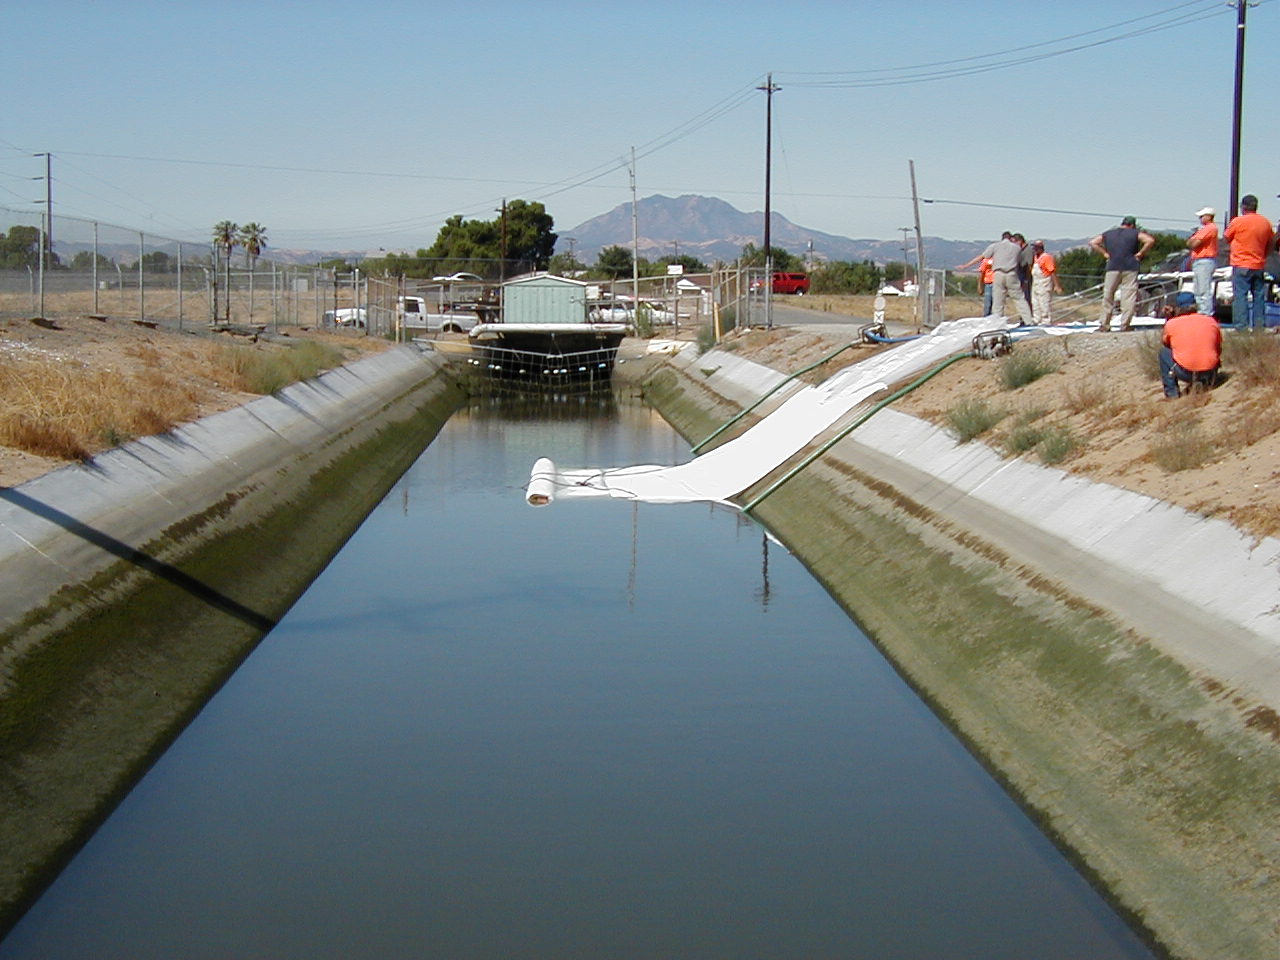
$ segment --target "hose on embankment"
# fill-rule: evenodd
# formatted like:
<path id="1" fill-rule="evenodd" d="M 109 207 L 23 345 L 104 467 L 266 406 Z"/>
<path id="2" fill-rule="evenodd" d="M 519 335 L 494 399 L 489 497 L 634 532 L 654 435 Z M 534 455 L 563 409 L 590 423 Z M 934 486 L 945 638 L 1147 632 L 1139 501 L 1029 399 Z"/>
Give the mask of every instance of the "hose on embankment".
<path id="1" fill-rule="evenodd" d="M 756 400 L 691 448 L 693 453 L 697 453 L 709 442 L 740 421 L 747 415 L 756 409 L 767 399 L 802 375 L 833 359 L 841 353 L 855 346 L 860 345 L 861 341 L 853 341 L 841 347 L 811 364 L 789 375 Z"/>
<path id="2" fill-rule="evenodd" d="M 975 355 L 973 351 L 965 351 L 951 356 L 909 384 L 900 388 L 882 400 L 878 402 L 831 438 L 826 441 L 745 505 L 742 509 L 743 513 L 749 513 L 765 499 L 820 457 L 849 434 L 891 403 L 918 388 L 951 365 L 963 359 L 967 359 Z"/>

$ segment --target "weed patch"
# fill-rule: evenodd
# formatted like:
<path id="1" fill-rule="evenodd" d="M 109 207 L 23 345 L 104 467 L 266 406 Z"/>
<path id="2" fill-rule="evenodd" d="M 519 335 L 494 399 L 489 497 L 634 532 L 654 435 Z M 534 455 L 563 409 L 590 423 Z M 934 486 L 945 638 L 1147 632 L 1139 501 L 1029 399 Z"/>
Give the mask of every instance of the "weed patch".
<path id="1" fill-rule="evenodd" d="M 1024 386 L 1060 369 L 1061 359 L 1039 351 L 1022 352 L 1014 352 L 1000 361 L 998 376 L 1003 388 L 1011 390 Z"/>
<path id="2" fill-rule="evenodd" d="M 1240 377 L 1242 384 L 1251 387 L 1267 386 L 1280 387 L 1280 338 L 1263 331 L 1239 331 L 1224 337 L 1222 355 L 1223 367 Z"/>
<path id="3" fill-rule="evenodd" d="M 273 394 L 293 383 L 314 377 L 324 370 L 341 364 L 343 357 L 338 348 L 310 341 L 303 341 L 284 351 L 268 352 L 245 346 L 225 346 L 218 349 L 214 356 L 215 377 L 238 389 L 262 395 Z"/>
<path id="4" fill-rule="evenodd" d="M 1159 356 L 1159 352 L 1162 346 L 1161 334 L 1154 332 L 1143 332 L 1131 347 L 1131 356 L 1138 369 L 1145 379 L 1158 382 L 1161 378 Z"/>
<path id="5" fill-rule="evenodd" d="M 965 443 L 986 432 L 1007 415 L 1007 411 L 992 407 L 984 399 L 966 399 L 947 412 L 946 419 L 960 443 Z"/>
<path id="6" fill-rule="evenodd" d="M 1202 466 L 1212 458 L 1214 451 L 1213 445 L 1201 432 L 1197 421 L 1182 421 L 1174 424 L 1151 444 L 1151 455 L 1154 462 L 1166 472 L 1178 472 Z"/>
<path id="7" fill-rule="evenodd" d="M 1009 431 L 1004 438 L 1004 445 L 1007 452 L 1012 455 L 1017 455 L 1033 449 L 1039 445 L 1044 435 L 1044 429 L 1034 424 L 1019 424 Z"/>
<path id="8" fill-rule="evenodd" d="M 1077 451 L 1080 445 L 1078 440 L 1074 434 L 1067 426 L 1058 425 L 1049 428 L 1044 432 L 1039 445 L 1039 454 L 1041 459 L 1045 464 L 1052 465 L 1059 463 L 1071 456 Z"/>

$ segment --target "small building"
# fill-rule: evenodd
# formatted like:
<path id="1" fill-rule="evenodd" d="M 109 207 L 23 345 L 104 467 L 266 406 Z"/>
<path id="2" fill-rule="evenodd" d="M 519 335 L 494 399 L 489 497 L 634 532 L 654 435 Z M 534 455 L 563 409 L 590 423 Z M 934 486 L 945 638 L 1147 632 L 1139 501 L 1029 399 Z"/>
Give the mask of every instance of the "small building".
<path id="1" fill-rule="evenodd" d="M 555 324 L 586 324 L 588 320 L 588 283 L 547 273 L 536 273 L 510 280 L 503 285 L 503 323 L 540 325 Z"/>

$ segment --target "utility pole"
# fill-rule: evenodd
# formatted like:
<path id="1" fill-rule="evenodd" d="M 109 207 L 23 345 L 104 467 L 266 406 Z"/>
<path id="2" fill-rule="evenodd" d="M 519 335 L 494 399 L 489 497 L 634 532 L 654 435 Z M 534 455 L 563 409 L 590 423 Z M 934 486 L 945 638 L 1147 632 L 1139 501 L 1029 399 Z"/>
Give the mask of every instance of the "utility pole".
<path id="1" fill-rule="evenodd" d="M 903 235 L 902 241 L 903 263 L 903 292 L 906 293 L 905 287 L 909 279 L 908 268 L 908 242 L 907 237 L 912 228 L 908 226 L 899 228 Z"/>
<path id="2" fill-rule="evenodd" d="M 636 192 L 636 184 L 635 147 L 631 146 L 631 162 L 629 166 L 630 183 L 632 198 L 633 268 L 632 284 L 633 288 L 632 317 L 634 323 L 639 317 L 638 274 L 638 214 Z"/>
<path id="3" fill-rule="evenodd" d="M 917 293 L 913 310 L 919 323 L 922 317 L 925 324 L 933 325 L 932 306 L 931 296 L 927 290 L 924 274 L 925 264 L 923 238 L 921 230 L 919 200 L 916 183 L 914 160 L 909 160 L 909 166 L 913 204 L 917 254 L 916 276 Z M 925 304 L 922 312 L 920 308 L 921 303 Z"/>
<path id="4" fill-rule="evenodd" d="M 774 93 L 781 89 L 772 82 L 772 73 L 767 73 L 766 84 L 756 88 L 766 93 L 766 136 L 764 230 L 763 236 L 765 259 L 764 293 L 765 297 L 766 328 L 772 328 L 772 277 L 773 269 L 771 249 L 771 153 L 772 97 Z"/>
<path id="5" fill-rule="evenodd" d="M 507 255 L 507 228 L 506 217 L 507 203 L 504 197 L 500 211 L 501 219 L 500 260 L 500 282 L 505 284 L 506 259 Z"/>
<path id="6" fill-rule="evenodd" d="M 1249 5 L 1248 0 L 1235 0 L 1234 5 L 1237 9 L 1236 40 L 1233 105 L 1232 151 L 1230 178 L 1230 193 L 1228 209 L 1223 219 L 1224 225 L 1237 213 L 1240 194 L 1239 185 L 1242 120 L 1243 77 L 1247 9 Z"/>

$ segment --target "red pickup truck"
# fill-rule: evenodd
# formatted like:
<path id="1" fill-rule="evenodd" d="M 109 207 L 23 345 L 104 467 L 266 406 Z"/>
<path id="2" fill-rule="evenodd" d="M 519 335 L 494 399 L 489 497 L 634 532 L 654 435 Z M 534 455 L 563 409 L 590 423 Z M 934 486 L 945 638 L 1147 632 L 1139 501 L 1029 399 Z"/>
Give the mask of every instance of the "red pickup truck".
<path id="1" fill-rule="evenodd" d="M 794 294 L 799 295 L 807 293 L 810 288 L 810 278 L 804 273 L 774 272 L 772 278 L 772 293 L 777 294 Z"/>

